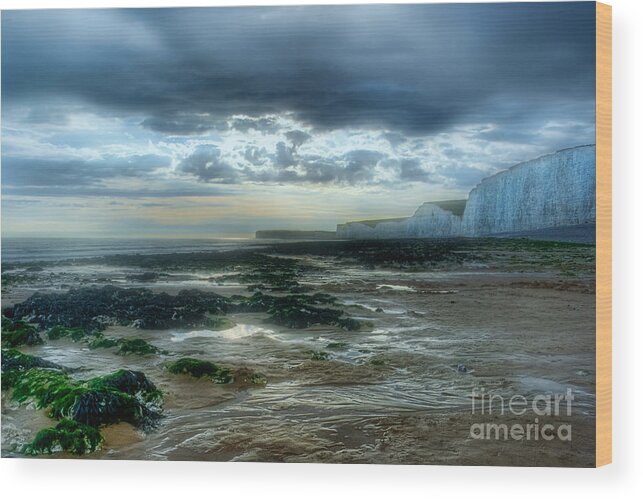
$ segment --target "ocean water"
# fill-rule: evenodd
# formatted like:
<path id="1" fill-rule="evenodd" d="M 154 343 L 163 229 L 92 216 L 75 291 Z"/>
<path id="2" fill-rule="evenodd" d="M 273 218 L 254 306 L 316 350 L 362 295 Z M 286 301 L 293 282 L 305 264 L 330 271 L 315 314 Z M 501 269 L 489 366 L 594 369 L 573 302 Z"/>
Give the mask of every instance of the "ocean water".
<path id="1" fill-rule="evenodd" d="M 64 238 L 2 238 L 1 245 L 1 262 L 6 263 L 45 261 L 55 261 L 68 259 L 96 257 L 119 254 L 161 254 L 227 250 L 251 244 L 263 244 L 254 240 L 212 239 L 116 239 Z"/>

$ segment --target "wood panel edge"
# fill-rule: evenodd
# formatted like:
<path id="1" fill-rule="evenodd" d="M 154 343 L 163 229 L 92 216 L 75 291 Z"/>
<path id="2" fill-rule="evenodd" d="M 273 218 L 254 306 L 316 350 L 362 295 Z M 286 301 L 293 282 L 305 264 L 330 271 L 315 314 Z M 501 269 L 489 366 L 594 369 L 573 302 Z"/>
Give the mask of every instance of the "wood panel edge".
<path id="1" fill-rule="evenodd" d="M 596 412 L 596 467 L 612 463 L 612 224 L 612 36 L 612 6 L 596 2 L 596 206 L 597 213 L 596 236 Z"/>

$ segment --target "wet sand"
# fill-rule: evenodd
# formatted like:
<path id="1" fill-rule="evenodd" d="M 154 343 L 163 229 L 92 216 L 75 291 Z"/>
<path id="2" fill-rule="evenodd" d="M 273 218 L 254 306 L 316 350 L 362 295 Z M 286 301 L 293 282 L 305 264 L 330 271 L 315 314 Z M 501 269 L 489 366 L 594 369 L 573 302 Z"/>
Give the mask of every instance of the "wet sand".
<path id="1" fill-rule="evenodd" d="M 230 330 L 143 330 L 113 325 L 104 332 L 108 336 L 142 338 L 170 353 L 166 355 L 119 356 L 109 349 L 89 350 L 85 343 L 63 339 L 20 350 L 79 370 L 72 375 L 82 379 L 114 371 L 120 367 L 143 371 L 165 394 L 164 415 L 157 429 L 145 434 L 125 423 L 104 428 L 105 448 L 81 458 L 183 460 L 495 465 L 554 466 L 593 466 L 594 459 L 595 373 L 593 249 L 570 246 L 551 254 L 539 250 L 538 256 L 507 250 L 476 262 L 399 270 L 321 255 L 287 253 L 312 267 L 299 282 L 337 297 L 347 314 L 365 324 L 358 332 L 321 325 L 298 331 L 266 323 L 264 313 L 238 313 L 227 316 L 238 325 Z M 63 292 L 69 287 L 102 282 L 174 293 L 189 287 L 227 295 L 248 293 L 244 285 L 210 271 L 169 272 L 150 283 L 130 282 L 124 276 L 141 269 L 95 264 L 49 267 L 31 282 L 15 284 L 3 290 L 3 307 L 21 301 L 38 289 Z M 530 410 L 523 416 L 500 414 L 498 407 L 490 414 L 472 413 L 472 395 L 481 390 L 507 398 L 520 394 L 528 400 L 545 393 L 562 394 L 569 388 L 575 395 L 572 414 L 538 418 L 540 424 L 572 425 L 572 441 L 473 439 L 469 433 L 473 423 L 529 424 L 537 417 Z M 223 385 L 168 373 L 166 363 L 182 356 L 192 356 L 235 367 L 246 366 L 266 375 L 266 387 Z M 39 430 L 54 423 L 41 411 L 15 404 L 2 392 L 2 456 L 19 456 L 17 450 Z M 311 360 L 311 350 L 328 352 L 329 360 Z"/>

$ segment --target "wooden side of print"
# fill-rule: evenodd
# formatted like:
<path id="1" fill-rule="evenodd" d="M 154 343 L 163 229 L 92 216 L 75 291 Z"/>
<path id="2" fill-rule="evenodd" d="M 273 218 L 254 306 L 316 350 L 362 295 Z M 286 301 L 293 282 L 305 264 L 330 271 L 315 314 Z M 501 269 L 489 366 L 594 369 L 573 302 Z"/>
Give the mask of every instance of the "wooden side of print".
<path id="1" fill-rule="evenodd" d="M 597 198 L 596 251 L 596 465 L 601 466 L 612 462 L 612 458 L 612 282 L 612 229 L 611 225 L 612 207 L 612 29 L 611 6 L 596 2 L 596 157 L 597 179 L 596 194 Z"/>

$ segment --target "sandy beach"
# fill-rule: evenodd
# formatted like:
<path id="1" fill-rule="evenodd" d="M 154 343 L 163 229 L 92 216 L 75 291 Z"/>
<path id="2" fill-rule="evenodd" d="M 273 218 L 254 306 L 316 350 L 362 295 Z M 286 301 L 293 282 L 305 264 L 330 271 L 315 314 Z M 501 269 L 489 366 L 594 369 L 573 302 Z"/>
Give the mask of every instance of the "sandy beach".
<path id="1" fill-rule="evenodd" d="M 36 293 L 65 294 L 71 289 L 140 288 L 173 296 L 185 289 L 199 290 L 237 301 L 258 292 L 276 296 L 327 294 L 336 300 L 328 307 L 359 323 L 357 331 L 330 324 L 314 324 L 304 328 L 283 326 L 264 312 L 233 310 L 224 315 L 231 322 L 226 328 L 192 327 L 141 328 L 131 324 L 110 325 L 100 333 L 111 338 L 140 338 L 159 349 L 156 355 L 117 355 L 113 348 L 89 348 L 87 340 L 49 339 L 42 327 L 43 344 L 21 347 L 20 351 L 72 369 L 70 376 L 78 381 L 110 373 L 120 368 L 143 372 L 163 394 L 162 414 L 155 428 L 145 431 L 123 422 L 102 427 L 103 448 L 80 458 L 243 461 L 553 466 L 592 466 L 594 461 L 595 375 L 594 310 L 594 246 L 510 240 L 454 240 L 447 243 L 424 241 L 325 242 L 274 244 L 248 249 L 186 255 L 143 256 L 129 255 L 51 262 L 12 263 L 3 267 L 2 308 L 7 311 Z M 20 458 L 21 449 L 40 430 L 55 424 L 44 411 L 12 400 L 12 389 L 2 389 L 2 455 Z M 570 388 L 574 396 L 572 414 L 539 415 L 530 410 L 517 417 L 496 404 L 489 413 L 472 410 L 483 392 L 508 400 L 517 394 L 530 403 L 538 396 L 564 394 Z M 182 357 L 204 359 L 234 370 L 245 369 L 263 376 L 266 384 L 213 383 L 210 379 L 171 374 L 168 364 Z M 472 438 L 472 425 L 492 423 L 511 426 L 533 424 L 536 418 L 539 425 L 570 426 L 571 440 Z M 278 276 L 264 264 L 221 254 L 248 251 L 290 266 Z M 73 457 L 64 452 L 44 457 Z"/>

